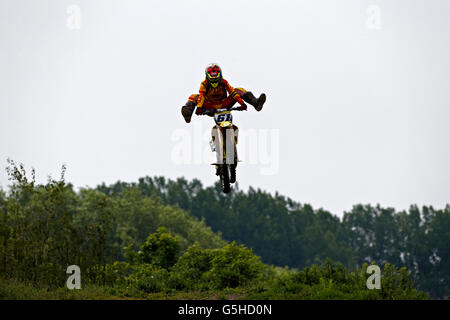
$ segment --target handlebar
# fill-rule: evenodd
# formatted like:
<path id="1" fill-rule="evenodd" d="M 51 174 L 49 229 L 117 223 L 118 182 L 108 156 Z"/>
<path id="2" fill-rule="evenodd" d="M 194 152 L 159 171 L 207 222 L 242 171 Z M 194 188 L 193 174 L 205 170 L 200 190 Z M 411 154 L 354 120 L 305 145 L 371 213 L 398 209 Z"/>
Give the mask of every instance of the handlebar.
<path id="1" fill-rule="evenodd" d="M 203 109 L 202 111 L 202 115 L 208 115 L 212 116 L 217 113 L 225 111 L 242 111 L 241 107 L 233 107 L 229 109 L 225 108 L 213 110 L 214 109 Z M 214 111 L 214 113 L 210 112 L 213 111 Z"/>
<path id="2" fill-rule="evenodd" d="M 231 111 L 235 110 L 238 111 L 242 111 L 241 107 L 233 107 L 230 109 L 223 108 L 221 109 L 216 109 L 215 112 L 218 113 L 216 112 Z"/>

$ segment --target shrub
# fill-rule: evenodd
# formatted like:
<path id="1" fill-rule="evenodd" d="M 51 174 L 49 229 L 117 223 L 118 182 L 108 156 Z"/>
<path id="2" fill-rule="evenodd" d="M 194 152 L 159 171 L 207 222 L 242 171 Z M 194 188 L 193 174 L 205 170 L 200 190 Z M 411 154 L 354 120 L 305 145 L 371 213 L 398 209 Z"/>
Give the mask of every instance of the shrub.
<path id="1" fill-rule="evenodd" d="M 222 249 L 214 250 L 214 255 L 211 261 L 211 269 L 205 274 L 205 278 L 210 281 L 213 287 L 220 289 L 229 287 L 230 288 L 234 288 L 245 285 L 258 278 L 258 276 L 263 269 L 263 265 L 259 257 L 255 255 L 251 249 L 249 249 L 242 245 L 238 245 L 234 242 L 227 245 Z"/>
<path id="2" fill-rule="evenodd" d="M 177 286 L 180 286 L 186 289 L 204 289 L 208 287 L 203 278 L 206 272 L 208 272 L 211 268 L 211 262 L 214 256 L 214 250 L 202 248 L 198 242 L 196 242 L 186 250 L 178 260 L 177 264 L 174 266 L 172 280 L 179 279 L 181 281 L 175 282 Z"/>
<path id="3" fill-rule="evenodd" d="M 132 272 L 132 268 L 130 264 L 126 262 L 120 262 L 116 261 L 112 264 L 100 265 L 95 265 L 88 268 L 86 273 L 86 277 L 91 284 L 101 284 L 109 286 L 125 286 L 127 283 L 127 278 Z"/>
<path id="4" fill-rule="evenodd" d="M 128 284 L 138 290 L 148 293 L 160 292 L 167 291 L 168 287 L 169 272 L 165 269 L 160 268 L 154 265 L 148 264 L 133 265 L 133 272 L 127 279 Z"/>
<path id="5" fill-rule="evenodd" d="M 168 232 L 165 227 L 158 228 L 156 233 L 150 234 L 145 242 L 141 247 L 141 250 L 138 254 L 138 258 L 141 262 L 155 265 L 163 268 L 167 268 L 171 267 L 176 263 L 179 250 L 179 240 L 177 236 L 174 236 Z"/>

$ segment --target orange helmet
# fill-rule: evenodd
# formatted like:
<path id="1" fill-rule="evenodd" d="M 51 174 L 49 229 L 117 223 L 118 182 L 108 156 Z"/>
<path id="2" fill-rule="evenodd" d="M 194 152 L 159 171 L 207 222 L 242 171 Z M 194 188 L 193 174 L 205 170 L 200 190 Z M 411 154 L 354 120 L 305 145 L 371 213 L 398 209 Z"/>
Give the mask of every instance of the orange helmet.
<path id="1" fill-rule="evenodd" d="M 206 78 L 207 82 L 215 89 L 222 80 L 222 71 L 219 65 L 215 63 L 212 63 L 207 66 L 205 70 Z"/>

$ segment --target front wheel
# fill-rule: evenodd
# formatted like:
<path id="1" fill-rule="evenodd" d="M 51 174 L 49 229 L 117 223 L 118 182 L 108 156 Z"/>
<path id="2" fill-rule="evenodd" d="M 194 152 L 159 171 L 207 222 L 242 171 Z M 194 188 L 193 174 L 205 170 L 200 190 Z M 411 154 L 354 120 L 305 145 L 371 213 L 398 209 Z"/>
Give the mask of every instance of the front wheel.
<path id="1" fill-rule="evenodd" d="M 234 164 L 230 164 L 232 165 L 229 165 L 230 171 L 230 183 L 235 183 L 236 181 L 236 166 L 238 165 Z"/>
<path id="2" fill-rule="evenodd" d="M 223 164 L 221 169 L 220 178 L 221 182 L 222 190 L 224 193 L 229 193 L 230 191 L 230 182 L 229 167 L 227 164 Z"/>

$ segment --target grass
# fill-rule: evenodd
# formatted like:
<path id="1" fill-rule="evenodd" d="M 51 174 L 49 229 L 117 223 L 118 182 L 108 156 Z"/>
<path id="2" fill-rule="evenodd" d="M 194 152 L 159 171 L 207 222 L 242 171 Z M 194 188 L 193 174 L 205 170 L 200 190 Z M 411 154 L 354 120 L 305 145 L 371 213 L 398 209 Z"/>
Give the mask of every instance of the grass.
<path id="1" fill-rule="evenodd" d="M 175 289 L 168 284 L 164 276 L 158 289 L 138 286 L 132 282 L 118 282 L 112 281 L 110 285 L 83 285 L 81 290 L 70 290 L 65 287 L 55 288 L 40 286 L 0 277 L 0 299 L 13 300 L 124 300 L 128 299 L 171 300 L 237 300 L 241 299 L 250 300 L 370 300 L 387 299 L 392 300 L 429 299 L 426 293 L 418 291 L 412 287 L 412 283 L 407 282 L 400 276 L 406 276 L 404 270 L 396 271 L 389 266 L 386 268 L 381 290 L 368 290 L 363 277 L 357 272 L 342 278 L 343 273 L 338 273 L 336 269 L 329 269 L 334 272 L 329 276 L 326 268 L 322 270 L 317 267 L 318 266 L 301 271 L 276 269 L 272 275 L 264 278 L 258 278 L 236 288 L 208 289 L 202 289 L 203 286 L 186 288 L 185 291 Z"/>
<path id="2" fill-rule="evenodd" d="M 219 291 L 192 291 L 188 292 L 178 291 L 174 291 L 154 293 L 147 293 L 130 288 L 121 288 L 92 285 L 86 286 L 79 290 L 70 290 L 66 288 L 37 288 L 33 285 L 24 283 L 14 280 L 0 278 L 0 300 L 125 300 L 129 299 L 136 300 L 142 299 L 157 300 L 232 300 L 245 298 L 247 296 L 241 292 L 242 288 L 234 289 L 226 289 Z"/>

